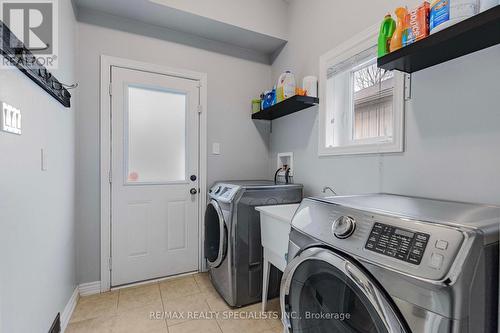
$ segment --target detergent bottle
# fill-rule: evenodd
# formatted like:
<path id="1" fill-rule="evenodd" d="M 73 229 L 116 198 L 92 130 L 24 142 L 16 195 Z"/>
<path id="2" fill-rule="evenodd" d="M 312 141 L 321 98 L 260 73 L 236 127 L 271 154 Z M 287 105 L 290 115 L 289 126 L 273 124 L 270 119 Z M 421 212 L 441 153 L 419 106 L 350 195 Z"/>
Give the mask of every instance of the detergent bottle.
<path id="1" fill-rule="evenodd" d="M 381 24 L 380 29 L 378 41 L 378 57 L 381 57 L 389 53 L 389 45 L 392 37 L 396 28 L 396 22 L 392 18 L 390 14 L 388 13 Z"/>
<path id="2" fill-rule="evenodd" d="M 431 4 L 430 15 L 430 30 L 431 34 L 442 30 L 452 25 L 478 14 L 480 7 L 480 0 L 436 0 Z"/>
<path id="3" fill-rule="evenodd" d="M 403 44 L 403 34 L 405 33 L 406 27 L 406 17 L 408 13 L 407 9 L 404 7 L 398 7 L 395 11 L 395 13 L 397 17 L 397 25 L 394 33 L 391 40 L 390 45 L 390 51 L 392 52 L 401 48 L 402 48 Z"/>
<path id="4" fill-rule="evenodd" d="M 287 72 L 282 73 L 279 78 L 277 83 L 276 90 L 276 102 L 280 102 L 286 99 L 295 95 L 296 85 L 295 76 L 289 71 L 285 71 Z"/>

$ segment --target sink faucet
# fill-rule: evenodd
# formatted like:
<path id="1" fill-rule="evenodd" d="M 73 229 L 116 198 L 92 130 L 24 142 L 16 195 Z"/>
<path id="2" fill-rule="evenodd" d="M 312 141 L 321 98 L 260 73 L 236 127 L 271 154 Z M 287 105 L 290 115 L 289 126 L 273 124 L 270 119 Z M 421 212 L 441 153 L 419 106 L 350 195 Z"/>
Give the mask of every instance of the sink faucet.
<path id="1" fill-rule="evenodd" d="M 331 188 L 332 187 L 327 186 L 323 187 L 322 192 L 322 193 L 326 193 L 327 191 L 328 190 L 332 192 L 334 196 L 335 195 L 336 197 L 337 193 Z"/>

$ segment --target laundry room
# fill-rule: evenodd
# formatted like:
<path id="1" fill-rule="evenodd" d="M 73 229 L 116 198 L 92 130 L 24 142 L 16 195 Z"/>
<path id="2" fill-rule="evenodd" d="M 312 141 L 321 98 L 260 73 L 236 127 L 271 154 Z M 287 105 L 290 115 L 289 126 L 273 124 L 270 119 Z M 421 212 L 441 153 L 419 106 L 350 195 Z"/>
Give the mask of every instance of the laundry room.
<path id="1" fill-rule="evenodd" d="M 0 333 L 143 333 L 289 333 L 296 332 L 409 333 L 499 333 L 500 137 L 500 2 L 496 0 L 71 0 L 0 0 L 0 106 Z"/>

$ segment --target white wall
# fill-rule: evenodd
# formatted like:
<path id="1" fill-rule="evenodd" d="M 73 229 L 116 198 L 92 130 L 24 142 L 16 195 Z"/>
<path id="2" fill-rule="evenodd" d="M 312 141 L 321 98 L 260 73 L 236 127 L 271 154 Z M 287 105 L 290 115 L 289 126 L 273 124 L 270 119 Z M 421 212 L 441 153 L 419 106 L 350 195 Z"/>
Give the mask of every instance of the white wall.
<path id="1" fill-rule="evenodd" d="M 500 74 L 500 45 L 486 50 L 413 74 L 413 97 L 406 107 L 406 151 L 401 154 L 341 157 L 317 157 L 318 139 L 317 108 L 312 108 L 274 121 L 271 139 L 271 154 L 270 169 L 274 169 L 277 152 L 294 151 L 295 181 L 306 184 L 306 195 L 319 195 L 323 185 L 331 185 L 341 194 L 347 194 L 379 191 L 496 204 L 500 204 L 500 132 L 499 127 L 500 121 L 498 85 Z M 318 62 L 321 55 L 362 30 L 381 21 L 385 13 L 400 5 L 402 1 L 388 0 L 358 1 L 338 1 L 320 0 L 310 1 L 292 0 L 289 7 L 289 41 L 272 66 L 274 81 L 283 70 L 293 70 L 300 81 L 304 75 L 318 75 Z"/>
<path id="2" fill-rule="evenodd" d="M 71 99 L 74 107 L 66 109 L 18 70 L 0 70 L 0 100 L 5 101 L 21 109 L 23 132 L 21 136 L 0 132 L 0 292 L 0 305 L 1 315 L 0 332 L 11 333 L 46 333 L 57 313 L 62 312 L 75 287 L 74 187 L 75 167 L 75 99 Z M 60 0 L 59 5 L 59 69 L 53 73 L 63 82 L 75 82 L 74 59 L 76 52 L 75 30 L 76 24 L 70 0 Z M 47 171 L 42 172 L 40 166 L 40 148 L 45 148 L 49 154 Z"/>
<path id="3" fill-rule="evenodd" d="M 209 155 L 209 183 L 219 179 L 254 178 L 268 178 L 273 174 L 277 152 L 295 152 L 295 181 L 306 184 L 306 195 L 319 194 L 323 185 L 333 186 L 341 194 L 385 191 L 406 194 L 499 204 L 500 193 L 499 156 L 500 131 L 496 129 L 500 115 L 496 110 L 499 101 L 495 89 L 499 75 L 500 46 L 415 74 L 413 82 L 413 99 L 406 107 L 406 151 L 402 154 L 319 158 L 317 154 L 318 131 L 317 124 L 317 109 L 312 108 L 274 121 L 269 150 L 269 128 L 265 122 L 249 121 L 249 101 L 273 83 L 281 72 L 287 69 L 293 70 L 299 79 L 308 74 L 318 75 L 319 56 L 368 26 L 378 23 L 385 13 L 401 3 L 395 0 L 376 0 L 368 2 L 334 2 L 326 0 L 304 1 L 292 0 L 287 10 L 289 42 L 271 67 L 230 55 L 219 46 L 212 50 L 196 46 L 201 40 L 194 39 L 186 44 L 185 37 L 164 29 L 104 15 L 92 15 L 92 24 L 79 23 L 80 43 L 79 77 L 81 82 L 81 94 L 78 117 L 77 192 L 78 209 L 77 230 L 78 239 L 77 276 L 79 283 L 99 280 L 99 157 L 98 62 L 100 53 L 208 73 L 208 148 L 214 142 L 222 143 L 222 156 Z"/>
<path id="4" fill-rule="evenodd" d="M 287 20 L 287 8 L 288 4 L 283 0 L 206 0 L 202 1 L 196 0 L 154 0 L 155 2 L 164 4 L 171 7 L 198 15 L 253 31 L 279 38 L 286 40 Z"/>
<path id="5" fill-rule="evenodd" d="M 80 100 L 77 121 L 78 132 L 77 185 L 78 216 L 77 223 L 77 274 L 79 283 L 95 281 L 100 279 L 99 165 L 99 56 L 103 54 L 207 73 L 208 77 L 208 145 L 209 149 L 208 166 L 208 183 L 221 179 L 256 178 L 271 178 L 268 169 L 268 148 L 269 130 L 267 124 L 255 123 L 250 120 L 251 99 L 258 97 L 262 89 L 270 85 L 270 66 L 163 40 L 147 36 L 166 33 L 158 27 L 142 25 L 140 31 L 146 35 L 140 35 L 79 22 L 80 54 L 79 64 Z M 221 143 L 221 155 L 215 156 L 210 153 L 213 141 Z"/>

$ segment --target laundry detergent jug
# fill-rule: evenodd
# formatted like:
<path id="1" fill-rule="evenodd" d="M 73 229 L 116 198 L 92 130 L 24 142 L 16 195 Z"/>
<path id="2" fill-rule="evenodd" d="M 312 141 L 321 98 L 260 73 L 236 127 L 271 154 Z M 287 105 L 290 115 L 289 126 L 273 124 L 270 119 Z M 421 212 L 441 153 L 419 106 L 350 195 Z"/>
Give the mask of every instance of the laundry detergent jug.
<path id="1" fill-rule="evenodd" d="M 289 71 L 285 71 L 287 72 L 282 73 L 279 78 L 277 83 L 276 92 L 276 102 L 280 102 L 286 99 L 295 95 L 296 87 L 296 83 L 294 75 Z"/>

